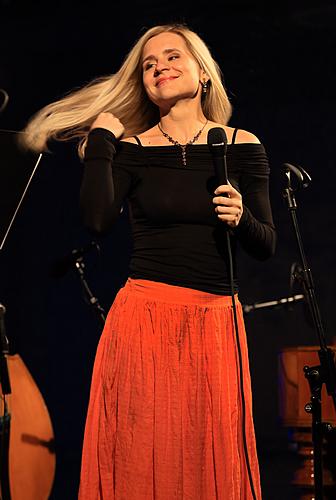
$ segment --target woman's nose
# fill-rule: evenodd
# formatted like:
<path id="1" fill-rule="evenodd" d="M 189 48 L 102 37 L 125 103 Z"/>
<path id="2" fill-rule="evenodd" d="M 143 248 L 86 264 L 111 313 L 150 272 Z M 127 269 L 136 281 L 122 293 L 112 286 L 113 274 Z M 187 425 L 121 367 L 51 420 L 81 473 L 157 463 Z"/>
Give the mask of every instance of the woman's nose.
<path id="1" fill-rule="evenodd" d="M 167 62 L 163 61 L 157 61 L 156 65 L 155 66 L 155 71 L 154 75 L 156 76 L 165 70 L 169 69 L 169 66 Z"/>

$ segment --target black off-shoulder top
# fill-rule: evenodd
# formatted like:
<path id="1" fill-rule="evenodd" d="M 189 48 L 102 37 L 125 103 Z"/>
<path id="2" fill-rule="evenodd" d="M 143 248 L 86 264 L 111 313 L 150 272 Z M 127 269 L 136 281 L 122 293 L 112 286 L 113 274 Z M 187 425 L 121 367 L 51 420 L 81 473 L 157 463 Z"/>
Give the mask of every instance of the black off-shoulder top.
<path id="1" fill-rule="evenodd" d="M 181 147 L 175 146 L 149 146 L 121 141 L 117 145 L 113 135 L 108 130 L 97 128 L 90 132 L 84 160 L 84 167 L 80 198 L 80 203 L 84 224 L 95 233 L 101 234 L 109 231 L 121 211 L 123 204 L 128 203 L 133 242 L 133 247 L 129 267 L 129 277 L 144 279 L 197 289 L 211 293 L 227 295 L 231 292 L 228 268 L 227 225 L 218 219 L 212 201 L 217 184 L 211 154 L 207 144 L 195 144 L 187 146 L 187 166 L 182 165 Z M 238 143 L 227 146 L 227 164 L 229 181 L 243 196 L 243 214 L 237 228 L 229 231 L 234 264 L 234 291 L 239 291 L 236 268 L 236 247 L 237 243 L 254 258 L 263 260 L 273 255 L 275 250 L 276 236 L 269 197 L 269 167 L 267 155 L 262 144 Z"/>

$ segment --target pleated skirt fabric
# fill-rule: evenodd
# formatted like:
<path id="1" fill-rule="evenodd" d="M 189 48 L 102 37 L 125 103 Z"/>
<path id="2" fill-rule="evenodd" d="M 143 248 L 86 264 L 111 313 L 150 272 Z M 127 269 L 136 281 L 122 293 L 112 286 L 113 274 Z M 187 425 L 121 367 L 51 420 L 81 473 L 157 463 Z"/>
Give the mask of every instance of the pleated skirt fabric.
<path id="1" fill-rule="evenodd" d="M 236 339 L 232 303 L 232 298 L 152 281 L 129 279 L 118 293 L 110 310 L 98 346 L 94 365 L 83 446 L 79 500 L 261 500 L 258 462 L 252 414 L 252 398 L 246 337 L 241 304 L 236 300 L 239 329 L 239 344 Z M 242 359 L 242 371 L 240 370 L 239 351 Z"/>

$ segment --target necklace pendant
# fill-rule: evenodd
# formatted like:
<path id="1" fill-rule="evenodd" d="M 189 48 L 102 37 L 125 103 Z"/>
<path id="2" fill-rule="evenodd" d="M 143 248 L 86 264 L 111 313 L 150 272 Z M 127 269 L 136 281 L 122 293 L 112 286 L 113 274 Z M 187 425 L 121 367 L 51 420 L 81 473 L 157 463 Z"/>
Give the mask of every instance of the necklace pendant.
<path id="1" fill-rule="evenodd" d="M 182 160 L 183 166 L 186 166 L 187 165 L 186 158 L 186 145 L 180 145 L 180 146 L 182 150 Z"/>
<path id="2" fill-rule="evenodd" d="M 182 160 L 183 166 L 187 166 L 186 157 L 186 151 L 187 145 L 191 145 L 195 142 L 197 141 L 205 127 L 208 122 L 208 118 L 202 127 L 192 139 L 185 144 L 181 144 L 177 141 L 173 139 L 170 135 L 163 131 L 159 123 L 158 122 L 158 127 L 163 136 L 167 138 L 167 140 L 176 146 L 180 147 L 182 150 Z"/>

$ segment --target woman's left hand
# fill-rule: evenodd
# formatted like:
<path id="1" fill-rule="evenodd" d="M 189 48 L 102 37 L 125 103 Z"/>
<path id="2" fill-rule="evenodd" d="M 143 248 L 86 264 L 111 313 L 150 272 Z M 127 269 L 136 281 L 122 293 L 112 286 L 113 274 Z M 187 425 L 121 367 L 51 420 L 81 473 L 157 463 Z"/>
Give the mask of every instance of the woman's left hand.
<path id="1" fill-rule="evenodd" d="M 220 185 L 215 191 L 215 197 L 213 198 L 213 202 L 215 206 L 215 211 L 219 219 L 227 223 L 231 227 L 235 227 L 239 224 L 243 211 L 242 197 L 240 193 L 230 184 L 226 184 L 224 185 Z"/>

